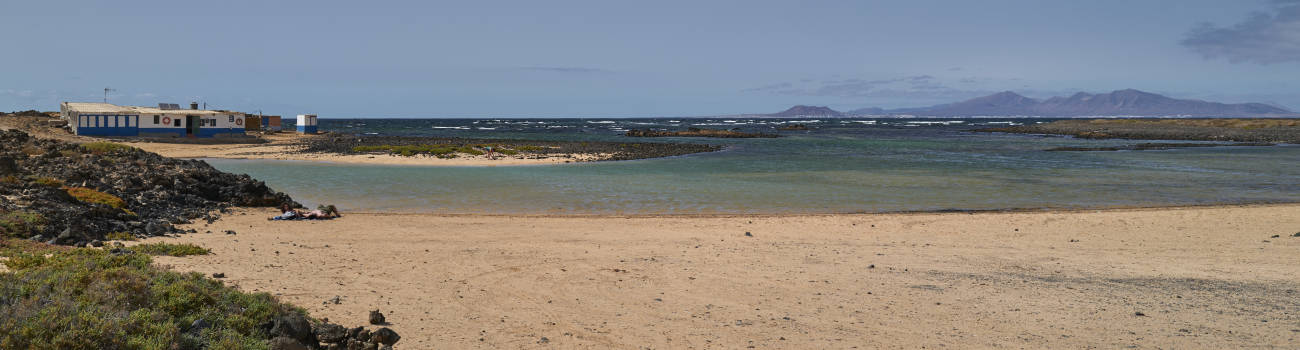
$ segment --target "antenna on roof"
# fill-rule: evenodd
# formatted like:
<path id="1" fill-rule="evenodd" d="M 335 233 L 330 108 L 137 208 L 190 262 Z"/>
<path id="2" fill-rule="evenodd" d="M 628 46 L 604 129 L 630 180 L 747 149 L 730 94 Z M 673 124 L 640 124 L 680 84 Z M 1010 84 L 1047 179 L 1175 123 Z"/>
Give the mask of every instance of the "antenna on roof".
<path id="1" fill-rule="evenodd" d="M 107 103 L 107 93 L 109 93 L 111 91 L 118 91 L 109 87 L 105 87 L 104 90 L 104 98 L 103 96 L 104 103 Z"/>

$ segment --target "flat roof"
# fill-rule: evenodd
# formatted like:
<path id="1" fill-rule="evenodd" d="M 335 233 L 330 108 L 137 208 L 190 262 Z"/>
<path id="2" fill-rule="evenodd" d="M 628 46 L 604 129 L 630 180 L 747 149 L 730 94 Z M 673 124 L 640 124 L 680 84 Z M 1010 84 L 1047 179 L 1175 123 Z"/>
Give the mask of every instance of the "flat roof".
<path id="1" fill-rule="evenodd" d="M 198 115 L 213 115 L 244 114 L 238 112 L 207 110 L 193 110 L 189 109 L 165 110 L 154 107 L 126 106 L 122 106 L 106 103 L 84 102 L 64 102 L 68 109 L 83 113 L 108 113 L 131 114 L 175 114 Z"/>

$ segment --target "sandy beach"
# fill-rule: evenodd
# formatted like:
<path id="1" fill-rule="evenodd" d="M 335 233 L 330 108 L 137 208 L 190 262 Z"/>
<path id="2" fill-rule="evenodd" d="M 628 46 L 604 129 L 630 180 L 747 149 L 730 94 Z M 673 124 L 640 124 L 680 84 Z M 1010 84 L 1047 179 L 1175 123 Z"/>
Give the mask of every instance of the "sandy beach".
<path id="1" fill-rule="evenodd" d="M 269 142 L 254 144 L 199 144 L 148 142 L 121 142 L 124 144 L 169 157 L 178 158 L 213 158 L 287 160 L 353 164 L 389 165 L 448 166 L 502 166 L 559 164 L 599 159 L 600 155 L 579 154 L 541 158 L 522 156 L 497 155 L 494 159 L 484 155 L 474 155 L 462 154 L 455 158 L 441 158 L 419 155 L 409 157 L 385 154 L 355 155 L 298 152 L 294 150 L 297 140 L 308 137 L 322 137 L 315 135 L 301 135 L 290 133 L 276 133 L 263 136 Z"/>
<path id="2" fill-rule="evenodd" d="M 198 233 L 147 241 L 189 242 L 213 249 L 211 255 L 156 260 L 179 270 L 226 274 L 226 282 L 248 291 L 267 291 L 330 320 L 349 324 L 365 322 L 368 310 L 380 309 L 403 338 L 398 348 L 836 348 L 1288 348 L 1300 345 L 1300 236 L 1300 204 L 1088 211 L 764 216 L 571 217 L 466 215 L 454 216 L 352 213 L 332 221 L 270 222 L 271 210 L 242 209 L 211 224 L 190 224 Z"/>

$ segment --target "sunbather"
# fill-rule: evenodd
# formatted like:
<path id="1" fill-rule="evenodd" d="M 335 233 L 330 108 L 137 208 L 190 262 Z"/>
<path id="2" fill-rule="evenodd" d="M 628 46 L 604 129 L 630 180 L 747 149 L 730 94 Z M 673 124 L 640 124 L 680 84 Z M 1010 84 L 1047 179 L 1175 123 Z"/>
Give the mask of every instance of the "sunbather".
<path id="1" fill-rule="evenodd" d="M 334 205 L 328 205 L 326 206 L 319 206 L 317 210 L 312 211 L 301 214 L 303 219 L 330 219 L 342 216 Z"/>
<path id="2" fill-rule="evenodd" d="M 270 220 L 319 220 L 332 219 L 342 216 L 334 205 L 323 205 L 312 211 L 305 211 L 292 209 L 289 204 L 283 204 L 280 209 L 283 214 L 267 219 Z"/>
<path id="3" fill-rule="evenodd" d="M 301 218 L 302 214 L 298 211 L 294 209 L 287 203 L 282 204 L 280 210 L 282 213 L 281 215 L 270 218 L 270 220 L 293 220 Z"/>

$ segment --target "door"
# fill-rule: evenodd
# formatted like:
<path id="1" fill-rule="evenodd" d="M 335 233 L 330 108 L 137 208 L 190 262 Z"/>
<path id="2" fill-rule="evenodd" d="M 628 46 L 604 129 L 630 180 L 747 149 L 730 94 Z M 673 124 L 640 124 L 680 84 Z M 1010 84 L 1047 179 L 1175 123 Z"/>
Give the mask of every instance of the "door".
<path id="1" fill-rule="evenodd" d="M 186 117 L 186 136 L 190 137 L 194 137 L 199 135 L 200 129 L 200 123 L 199 125 L 200 116 L 188 115 Z"/>

